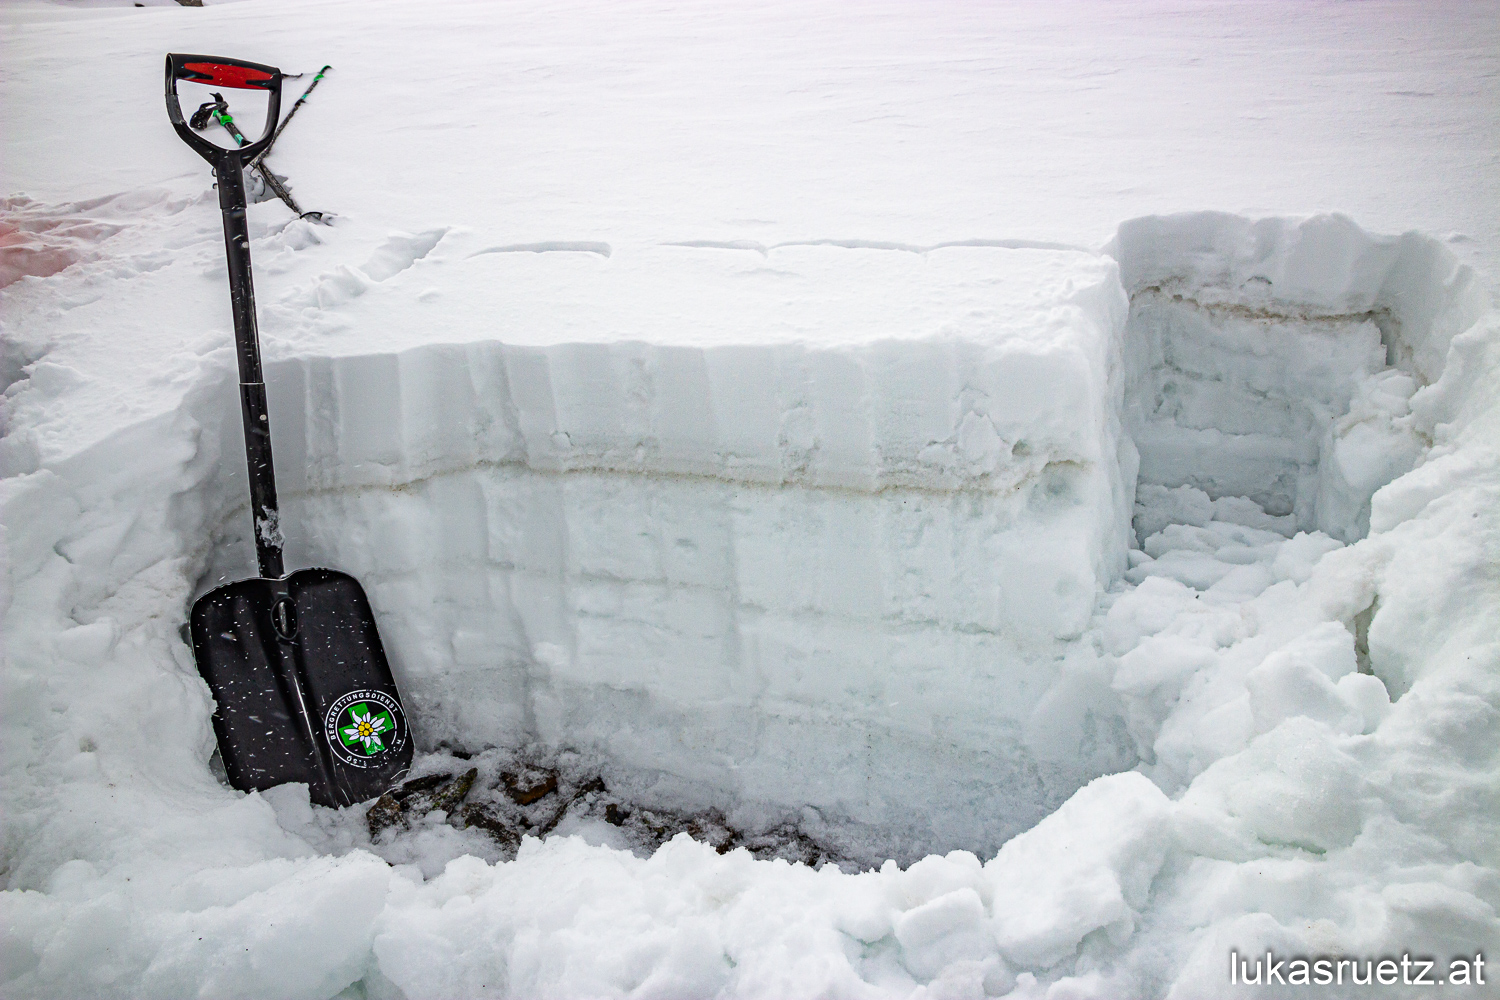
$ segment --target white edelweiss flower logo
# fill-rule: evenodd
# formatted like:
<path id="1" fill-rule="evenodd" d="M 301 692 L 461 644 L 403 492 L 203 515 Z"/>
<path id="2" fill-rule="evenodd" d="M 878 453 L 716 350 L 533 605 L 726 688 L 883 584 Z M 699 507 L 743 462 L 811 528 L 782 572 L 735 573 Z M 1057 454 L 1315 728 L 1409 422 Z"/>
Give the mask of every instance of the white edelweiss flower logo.
<path id="1" fill-rule="evenodd" d="M 372 755 L 385 749 L 381 736 L 390 734 L 394 729 L 394 723 L 389 714 L 383 711 L 378 714 L 368 705 L 361 703 L 352 706 L 347 710 L 350 724 L 340 729 L 340 735 L 344 744 L 352 749 L 362 748 L 366 755 Z"/>

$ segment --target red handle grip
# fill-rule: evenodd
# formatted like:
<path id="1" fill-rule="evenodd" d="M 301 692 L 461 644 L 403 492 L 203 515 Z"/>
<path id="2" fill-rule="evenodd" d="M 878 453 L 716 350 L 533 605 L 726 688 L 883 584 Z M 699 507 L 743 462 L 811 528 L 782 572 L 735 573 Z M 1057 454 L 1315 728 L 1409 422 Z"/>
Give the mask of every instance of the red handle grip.
<path id="1" fill-rule="evenodd" d="M 274 74 L 251 66 L 204 61 L 200 62 L 190 62 L 182 64 L 178 79 L 235 89 L 269 89 L 274 79 Z"/>
<path id="2" fill-rule="evenodd" d="M 169 120 L 184 141 L 212 164 L 227 156 L 235 156 L 243 164 L 249 162 L 271 144 L 279 121 L 280 97 L 283 75 L 276 67 L 226 57 L 198 54 L 167 54 L 165 69 L 165 97 Z M 220 148 L 196 133 L 182 113 L 177 88 L 179 80 L 228 89 L 265 90 L 268 95 L 264 135 L 234 151 Z"/>

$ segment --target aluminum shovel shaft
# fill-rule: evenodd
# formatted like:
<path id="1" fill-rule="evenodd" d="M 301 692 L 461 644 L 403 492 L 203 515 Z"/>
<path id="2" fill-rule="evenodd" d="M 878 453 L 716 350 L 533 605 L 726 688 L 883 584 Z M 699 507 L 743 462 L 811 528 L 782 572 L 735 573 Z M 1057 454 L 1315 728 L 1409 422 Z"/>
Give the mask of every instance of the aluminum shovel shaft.
<path id="1" fill-rule="evenodd" d="M 263 578 L 283 577 L 282 538 L 273 467 L 265 388 L 262 374 L 250 258 L 243 167 L 271 146 L 279 117 L 283 73 L 276 67 L 210 55 L 168 54 L 165 69 L 165 94 L 168 117 L 181 138 L 214 167 L 223 221 L 238 362 L 253 523 L 259 567 Z M 199 83 L 231 90 L 266 91 L 267 97 L 265 128 L 259 139 L 234 148 L 219 147 L 197 133 L 182 113 L 177 87 L 179 81 Z"/>
<path id="2" fill-rule="evenodd" d="M 261 363 L 246 215 L 247 202 L 240 156 L 231 154 L 216 158 L 213 164 L 218 185 L 228 267 L 239 374 L 241 404 L 256 551 L 261 576 L 274 579 L 284 575 L 283 543 L 275 480 L 266 392 Z"/>

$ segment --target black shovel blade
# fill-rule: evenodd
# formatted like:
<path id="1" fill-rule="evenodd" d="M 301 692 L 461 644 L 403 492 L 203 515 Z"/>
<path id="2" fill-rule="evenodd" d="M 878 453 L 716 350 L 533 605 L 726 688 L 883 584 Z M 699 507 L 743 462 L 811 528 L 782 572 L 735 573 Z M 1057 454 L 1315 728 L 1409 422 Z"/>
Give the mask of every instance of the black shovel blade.
<path id="1" fill-rule="evenodd" d="M 410 766 L 413 750 L 406 717 L 365 593 L 352 576 L 327 569 L 306 569 L 280 579 L 257 578 L 225 585 L 201 597 L 192 608 L 191 631 L 197 665 L 217 701 L 213 728 L 231 785 L 245 791 L 269 788 L 287 782 L 306 782 L 313 802 L 336 808 L 376 797 L 393 785 Z"/>

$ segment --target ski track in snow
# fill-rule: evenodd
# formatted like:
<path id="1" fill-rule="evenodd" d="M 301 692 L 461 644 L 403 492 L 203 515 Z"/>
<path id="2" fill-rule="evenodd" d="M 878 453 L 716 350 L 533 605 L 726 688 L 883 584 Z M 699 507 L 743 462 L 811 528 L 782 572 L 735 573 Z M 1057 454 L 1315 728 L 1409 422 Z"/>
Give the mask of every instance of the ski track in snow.
<path id="1" fill-rule="evenodd" d="M 763 858 L 577 809 L 550 836 L 509 845 L 438 812 L 371 839 L 363 807 L 314 809 L 296 786 L 241 796 L 212 776 L 211 702 L 177 630 L 195 594 L 251 569 L 216 197 L 189 166 L 29 169 L 0 208 L 4 331 L 4 634 L 0 969 L 5 996 L 632 996 L 1221 997 L 1229 955 L 1500 955 L 1500 579 L 1500 320 L 1491 295 L 1500 240 L 1368 235 L 1409 223 L 1284 212 L 1153 214 L 1095 187 L 1149 182 L 1084 157 L 1069 171 L 1105 218 L 1027 208 L 962 224 L 938 195 L 924 223 L 879 205 L 862 218 L 756 186 L 777 161 L 728 128 L 742 201 L 668 183 L 658 223 L 629 199 L 643 147 L 571 183 L 522 158 L 541 209 L 508 226 L 493 208 L 407 194 L 393 179 L 442 174 L 396 155 L 336 197 L 347 164 L 305 166 L 319 133 L 289 134 L 292 175 L 342 216 L 332 228 L 287 219 L 279 205 L 252 207 L 250 230 L 293 564 L 338 563 L 367 584 L 425 744 L 413 773 L 461 770 L 450 749 L 480 750 L 487 781 L 521 755 L 557 752 L 641 816 L 713 817 Z M 963 119 L 915 109 L 900 47 L 775 85 L 792 114 L 765 134 L 788 136 L 814 189 L 837 158 L 798 86 L 857 112 L 855 130 L 929 124 L 937 155 L 964 149 Z M 659 159 L 679 182 L 720 164 L 617 95 L 661 94 L 659 66 L 604 60 L 596 82 L 507 105 L 541 148 L 558 99 L 579 133 L 600 127 L 589 92 L 675 150 Z M 162 125 L 154 74 L 165 35 L 115 20 L 119 42 L 39 4 L 17 9 L 18 93 L 71 43 L 130 57 L 151 99 L 119 104 L 121 121 Z M 1103 404 L 1009 424 L 995 387 L 1025 388 L 1021 334 L 1066 355 Z M 1384 72 L 1380 103 L 1402 143 L 1427 95 L 1447 95 L 1484 132 L 1459 75 L 1419 67 Z M 1060 66 L 1019 46 L 1040 102 L 1086 100 L 1121 70 L 1077 40 Z M 518 7 L 531 49 L 505 79 L 556 81 L 576 40 L 549 15 Z M 213 52 L 274 4 L 242 4 L 170 26 L 171 46 Z M 1438 234 L 1472 224 L 1455 201 L 1495 205 L 1492 166 L 1435 194 L 1420 225 Z M 895 691 L 868 681 L 905 646 L 948 668 Z M 1360 174 L 1352 200 L 1371 206 L 1418 189 L 1404 169 Z M 851 191 L 885 191 L 915 159 L 848 161 Z M 1224 43 L 1201 10 L 1173 24 L 1211 38 L 1155 57 L 1169 73 Z M 937 60 L 966 85 L 1014 70 L 979 47 Z M 375 5 L 370 37 L 438 29 L 398 6 Z M 822 350 L 805 326 L 843 303 L 868 310 Z M 326 97 L 348 101 L 374 71 L 344 50 Z M 976 539 L 1042 549 L 1036 568 L 1017 573 Z M 767 107 L 713 90 L 753 130 Z M 384 92 L 397 134 L 414 98 L 397 86 Z M 717 334 L 701 322 L 717 295 L 735 309 Z M 1320 195 L 1303 179 L 1281 189 L 1299 211 Z M 462 5 L 454 38 L 497 16 Z M 468 127 L 442 106 L 418 134 Z M 810 843 L 845 869 L 762 859 L 807 857 Z M 1164 161 L 1096 125 L 1107 148 Z M 1028 11 L 1013 29 L 1047 36 L 1049 15 Z M 885 336 L 943 310 L 949 327 Z M 742 14 L 734 23 L 774 41 L 786 32 Z M 1384 4 L 1371 16 L 1396 31 L 1407 8 Z M 1246 14 L 1252 52 L 1277 33 Z M 455 198 L 473 197 L 464 164 L 452 161 Z M 667 34 L 698 31 L 689 12 L 660 22 Z M 1276 120 L 1271 104 L 1251 103 L 1243 121 Z M 1093 227 L 1120 223 L 1109 244 L 1087 243 Z M 639 675 L 609 674 L 620 648 Z M 1002 595 L 986 606 L 952 580 Z M 1195 198 L 1236 190 L 1190 180 Z"/>

